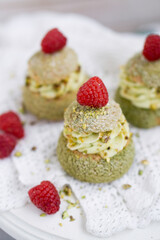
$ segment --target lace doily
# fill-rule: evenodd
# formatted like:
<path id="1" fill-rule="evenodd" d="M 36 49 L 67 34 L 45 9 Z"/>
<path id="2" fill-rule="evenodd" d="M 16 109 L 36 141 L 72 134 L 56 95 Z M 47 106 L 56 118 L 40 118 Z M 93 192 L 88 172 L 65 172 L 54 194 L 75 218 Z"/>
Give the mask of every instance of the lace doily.
<path id="1" fill-rule="evenodd" d="M 45 121 L 37 121 L 36 118 L 28 114 L 19 114 L 25 123 L 25 129 L 26 135 L 24 139 L 19 142 L 11 157 L 0 161 L 0 211 L 4 211 L 22 206 L 28 201 L 27 190 L 44 179 L 48 179 L 55 183 L 58 188 L 67 183 L 72 187 L 72 189 L 80 203 L 86 217 L 86 230 L 92 234 L 102 237 L 108 237 L 115 233 L 123 230 L 127 228 L 131 229 L 145 226 L 151 222 L 160 220 L 160 142 L 159 138 L 160 134 L 160 126 L 149 130 L 142 130 L 131 127 L 136 148 L 136 155 L 135 160 L 129 172 L 120 179 L 109 184 L 92 184 L 80 182 L 66 175 L 57 160 L 56 153 L 56 147 L 58 138 L 63 126 L 63 122 L 59 123 L 49 123 Z M 40 44 L 40 40 L 46 31 L 54 26 L 60 28 L 69 39 L 69 45 L 73 47 L 77 52 L 79 56 L 79 60 L 86 72 L 92 76 L 97 75 L 103 79 L 112 97 L 119 81 L 118 77 L 119 67 L 133 54 L 142 48 L 144 39 L 136 36 L 116 33 L 87 18 L 75 15 L 67 15 L 43 13 L 37 14 L 32 15 L 20 16 L 0 24 L 0 53 L 1 57 L 0 78 L 0 113 L 11 109 L 18 112 L 21 107 L 21 88 L 24 82 L 27 66 L 27 61 L 33 52 L 37 50 Z M 133 187 L 127 190 L 122 189 L 124 184 L 129 184 Z M 149 161 L 149 165 L 145 166 L 140 163 L 145 159 Z M 17 151 L 23 154 L 19 157 L 14 156 Z M 46 159 L 50 159 L 50 163 L 46 164 Z M 139 170 L 143 171 L 142 175 L 138 174 Z M 36 147 L 36 151 L 32 151 L 32 147 Z M 85 195 L 85 199 L 80 198 Z"/>

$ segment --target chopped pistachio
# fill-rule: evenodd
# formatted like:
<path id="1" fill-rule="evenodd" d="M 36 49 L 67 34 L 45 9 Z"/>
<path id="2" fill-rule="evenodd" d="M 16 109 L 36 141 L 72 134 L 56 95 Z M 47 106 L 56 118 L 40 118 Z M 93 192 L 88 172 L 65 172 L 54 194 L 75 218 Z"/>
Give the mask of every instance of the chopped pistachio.
<path id="1" fill-rule="evenodd" d="M 106 206 L 105 204 L 105 208 L 108 208 L 107 204 Z"/>
<path id="2" fill-rule="evenodd" d="M 25 114 L 25 110 L 23 106 L 19 109 L 19 111 L 20 113 Z"/>
<path id="3" fill-rule="evenodd" d="M 65 186 L 63 190 L 63 193 L 64 191 L 65 195 L 70 196 L 72 195 L 72 192 L 70 187 L 69 186 Z"/>
<path id="4" fill-rule="evenodd" d="M 65 219 L 69 217 L 69 215 L 67 211 L 64 211 L 62 214 L 62 219 Z"/>
<path id="5" fill-rule="evenodd" d="M 80 197 L 83 199 L 84 199 L 87 197 L 85 196 Z"/>
<path id="6" fill-rule="evenodd" d="M 36 121 L 32 121 L 31 120 L 30 125 L 35 125 L 36 123 Z"/>
<path id="7" fill-rule="evenodd" d="M 44 161 L 46 164 L 50 163 L 50 161 L 51 160 L 47 159 Z"/>
<path id="8" fill-rule="evenodd" d="M 141 164 L 146 165 L 150 164 L 149 163 L 149 161 L 147 160 L 143 160 L 142 159 Z"/>
<path id="9" fill-rule="evenodd" d="M 137 133 L 139 132 L 135 133 L 135 135 L 138 139 L 140 137 L 139 133 Z"/>
<path id="10" fill-rule="evenodd" d="M 131 185 L 129 184 L 124 184 L 122 185 L 123 189 L 127 190 L 127 189 L 131 188 Z"/>
<path id="11" fill-rule="evenodd" d="M 143 170 L 139 170 L 138 173 L 138 175 L 141 175 L 139 176 L 143 175 Z"/>
<path id="12" fill-rule="evenodd" d="M 62 192 L 60 195 L 61 200 L 62 199 L 64 199 L 64 195 L 65 196 Z"/>
<path id="13" fill-rule="evenodd" d="M 68 209 L 70 209 L 76 206 L 78 204 L 76 202 L 74 203 L 68 200 L 67 201 L 69 204 L 67 208 Z"/>
<path id="14" fill-rule="evenodd" d="M 35 146 L 34 145 L 31 149 L 32 151 L 36 151 L 37 147 Z"/>
<path id="15" fill-rule="evenodd" d="M 22 156 L 22 153 L 17 151 L 14 155 L 14 156 L 18 157 Z"/>
<path id="16" fill-rule="evenodd" d="M 42 217 L 44 217 L 48 214 L 44 213 L 41 213 L 40 216 Z"/>
<path id="17" fill-rule="evenodd" d="M 63 226 L 62 223 L 58 223 L 60 224 L 58 225 L 62 227 Z"/>
<path id="18" fill-rule="evenodd" d="M 47 166 L 46 171 L 50 171 L 50 168 L 48 167 Z"/>
<path id="19" fill-rule="evenodd" d="M 99 187 L 98 190 L 101 191 L 102 189 L 103 188 Z"/>
<path id="20" fill-rule="evenodd" d="M 76 220 L 72 217 L 74 216 L 68 216 L 70 217 L 70 221 L 74 221 Z"/>
<path id="21" fill-rule="evenodd" d="M 151 104 L 150 107 L 151 110 L 156 110 L 157 109 L 157 105 L 155 104 Z"/>

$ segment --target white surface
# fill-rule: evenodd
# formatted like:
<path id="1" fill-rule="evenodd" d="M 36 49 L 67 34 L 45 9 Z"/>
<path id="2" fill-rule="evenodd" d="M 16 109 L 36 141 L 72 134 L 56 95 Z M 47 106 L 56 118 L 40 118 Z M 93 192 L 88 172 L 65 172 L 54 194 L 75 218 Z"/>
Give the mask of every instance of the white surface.
<path id="1" fill-rule="evenodd" d="M 66 175 L 59 165 L 55 155 L 56 142 L 62 128 L 62 123 L 54 123 L 40 122 L 33 126 L 28 123 L 34 118 L 29 115 L 21 116 L 26 123 L 25 127 L 26 135 L 25 139 L 20 141 L 15 151 L 22 151 L 22 157 L 16 158 L 13 153 L 12 157 L 0 162 L 0 207 L 1 211 L 19 207 L 23 205 L 27 202 L 27 189 L 45 179 L 50 179 L 58 188 L 62 187 L 66 183 L 70 184 L 82 207 L 85 217 L 82 222 L 78 217 L 76 212 L 77 221 L 70 223 L 65 220 L 63 229 L 58 226 L 61 214 L 64 209 L 62 202 L 61 210 L 58 214 L 44 218 L 39 218 L 39 210 L 32 205 L 15 211 L 16 215 L 29 223 L 29 228 L 32 234 L 44 234 L 33 227 L 42 229 L 49 234 L 57 234 L 62 237 L 66 237 L 72 239 L 79 237 L 88 239 L 93 237 L 84 231 L 84 223 L 88 232 L 98 236 L 105 237 L 121 231 L 127 228 L 134 228 L 147 226 L 151 221 L 160 220 L 160 200 L 159 196 L 160 192 L 160 182 L 159 171 L 160 167 L 159 154 L 159 134 L 160 128 L 158 127 L 151 130 L 139 130 L 132 128 L 133 132 L 139 132 L 140 136 L 138 139 L 134 137 L 137 152 L 134 164 L 128 173 L 122 178 L 110 184 L 94 184 L 82 183 L 71 178 Z M 40 40 L 44 33 L 50 28 L 55 26 L 60 28 L 68 36 L 70 45 L 77 51 L 80 61 L 86 70 L 91 75 L 98 75 L 104 80 L 111 95 L 117 87 L 119 66 L 125 62 L 134 52 L 141 49 L 143 44 L 143 40 L 137 37 L 125 35 L 120 35 L 106 29 L 93 21 L 78 16 L 70 15 L 66 16 L 60 15 L 41 14 L 40 15 L 22 16 L 1 25 L 0 38 L 2 62 L 0 72 L 1 80 L 1 87 L 0 91 L 1 97 L 1 112 L 10 109 L 17 110 L 21 102 L 21 90 L 20 86 L 24 83 L 27 59 L 34 50 L 38 48 Z M 13 216 L 13 212 L 2 216 L 3 228 L 9 226 L 4 220 L 11 221 L 20 228 L 21 222 L 25 229 L 27 228 L 25 223 Z M 143 177 L 138 175 L 138 170 L 143 168 L 139 162 L 146 158 L 150 161 L 150 165 L 144 169 Z M 43 161 L 48 158 L 51 160 L 50 171 L 46 171 L 46 166 Z M 122 189 L 122 185 L 126 183 L 132 184 L 132 189 L 125 191 Z M 12 233 L 19 231 L 19 238 L 24 231 L 17 230 L 17 226 L 13 226 Z M 34 152 L 30 150 L 32 146 L 36 146 L 38 151 Z M 23 238 L 27 237 L 27 231 L 24 235 Z M 12 92 L 8 93 L 8 91 L 12 88 Z M 80 198 L 85 195 L 85 199 Z"/>

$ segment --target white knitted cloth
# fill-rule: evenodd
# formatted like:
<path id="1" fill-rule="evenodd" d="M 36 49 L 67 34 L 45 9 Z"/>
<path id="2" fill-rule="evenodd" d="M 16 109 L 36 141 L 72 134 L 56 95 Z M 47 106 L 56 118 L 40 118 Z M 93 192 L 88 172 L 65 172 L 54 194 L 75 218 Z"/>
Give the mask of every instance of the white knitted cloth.
<path id="1" fill-rule="evenodd" d="M 63 123 L 49 123 L 45 121 L 37 122 L 33 115 L 20 115 L 25 124 L 25 128 L 26 136 L 18 144 L 11 157 L 0 161 L 0 211 L 3 211 L 22 206 L 28 201 L 27 189 L 45 179 L 48 179 L 55 183 L 57 187 L 62 187 L 62 185 L 68 183 L 72 188 L 82 207 L 86 217 L 86 228 L 88 232 L 101 237 L 105 237 L 128 228 L 135 228 L 145 226 L 151 222 L 160 220 L 160 142 L 159 138 L 160 134 L 160 126 L 149 130 L 140 130 L 132 127 L 132 133 L 139 133 L 139 137 L 134 134 L 133 136 L 136 148 L 136 157 L 133 165 L 127 174 L 120 179 L 109 184 L 90 184 L 80 182 L 66 175 L 60 166 L 55 153 L 58 137 L 63 127 Z M 39 14 L 20 16 L 0 24 L 0 54 L 1 58 L 0 75 L 0 113 L 10 109 L 18 111 L 21 105 L 21 86 L 23 85 L 27 67 L 27 61 L 33 52 L 39 48 L 40 44 L 40 40 L 46 31 L 53 27 L 59 27 L 69 40 L 69 45 L 73 47 L 77 52 L 79 56 L 79 60 L 84 68 L 91 76 L 97 75 L 103 79 L 111 95 L 113 94 L 118 82 L 118 78 L 119 66 L 125 63 L 128 58 L 137 51 L 142 49 L 144 39 L 140 37 L 124 34 L 119 34 L 107 29 L 95 22 L 86 18 L 75 15 L 66 15 L 43 13 Z M 129 184 L 133 187 L 125 191 L 122 187 L 123 184 Z M 144 167 L 140 162 L 146 158 L 150 164 Z M 22 157 L 15 157 L 14 154 L 17 150 L 22 153 Z M 143 176 L 138 174 L 138 170 L 143 170 Z M 47 164 L 43 161 L 50 159 L 51 163 Z M 31 150 L 32 146 L 36 146 L 36 151 Z M 29 124 L 34 121 L 36 121 L 34 125 Z M 85 195 L 85 199 L 80 198 Z"/>

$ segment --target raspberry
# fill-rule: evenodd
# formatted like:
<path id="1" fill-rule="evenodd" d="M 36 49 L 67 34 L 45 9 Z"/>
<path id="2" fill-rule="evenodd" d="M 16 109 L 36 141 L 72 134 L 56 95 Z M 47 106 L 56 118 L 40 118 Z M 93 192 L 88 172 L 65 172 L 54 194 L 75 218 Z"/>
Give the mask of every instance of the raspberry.
<path id="1" fill-rule="evenodd" d="M 154 61 L 160 59 L 160 36 L 158 35 L 152 34 L 150 35 L 146 38 L 146 40 L 144 46 L 143 53 L 144 57 L 149 61 Z"/>
<path id="2" fill-rule="evenodd" d="M 24 137 L 24 130 L 21 122 L 19 116 L 15 113 L 11 111 L 8 112 L 1 115 L 0 116 L 0 129 L 7 133 L 8 133 L 15 136 L 15 137 L 19 138 L 19 139 Z"/>
<path id="3" fill-rule="evenodd" d="M 48 214 L 52 214 L 57 212 L 59 210 L 60 202 L 60 198 L 57 191 L 55 187 L 51 182 L 47 181 L 42 181 L 41 184 L 34 187 L 28 191 L 29 196 L 31 200 L 35 206 L 43 211 Z"/>
<path id="4" fill-rule="evenodd" d="M 42 40 L 41 44 L 42 50 L 45 53 L 49 53 L 47 54 L 53 53 L 59 50 L 60 50 L 66 45 L 67 39 L 57 28 L 53 28 L 55 29 L 50 30 L 45 36 Z"/>
<path id="5" fill-rule="evenodd" d="M 15 147 L 16 145 L 16 138 L 14 136 L 7 134 L 0 134 L 0 159 L 2 159 L 9 156 Z"/>
<path id="6" fill-rule="evenodd" d="M 109 98 L 107 90 L 104 84 L 100 78 L 95 76 L 91 78 L 81 86 L 77 94 L 77 100 L 80 105 L 88 106 L 98 108 L 100 108 L 104 106 L 108 103 Z"/>

